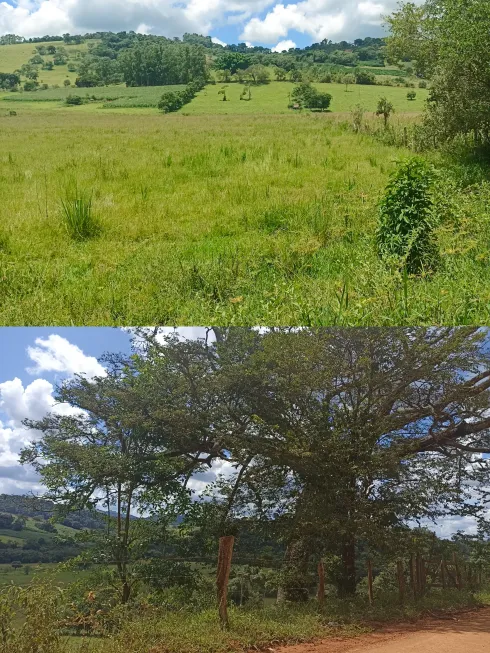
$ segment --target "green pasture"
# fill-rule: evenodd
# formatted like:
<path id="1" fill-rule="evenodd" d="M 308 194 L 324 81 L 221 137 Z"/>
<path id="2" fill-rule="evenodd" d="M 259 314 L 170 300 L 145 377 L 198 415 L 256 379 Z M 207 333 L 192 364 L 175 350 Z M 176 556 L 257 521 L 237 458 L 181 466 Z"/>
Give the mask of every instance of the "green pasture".
<path id="1" fill-rule="evenodd" d="M 13 72 L 18 69 L 37 53 L 36 46 L 44 45 L 46 46 L 51 45 L 64 47 L 71 59 L 74 58 L 77 52 L 85 52 L 88 48 L 88 42 L 78 45 L 67 45 L 62 41 L 57 42 L 35 43 L 24 43 L 4 46 L 0 46 L 0 72 L 8 73 Z M 62 85 L 65 79 L 69 79 L 74 84 L 77 74 L 68 72 L 67 65 L 54 66 L 53 70 L 42 70 L 39 65 L 39 84 L 45 83 L 51 86 L 56 84 Z M 54 60 L 52 56 L 48 55 L 42 57 L 46 62 Z"/>
<path id="2" fill-rule="evenodd" d="M 438 235 L 443 264 L 434 275 L 405 279 L 378 260 L 374 245 L 377 205 L 392 170 L 410 152 L 383 144 L 369 135 L 354 135 L 346 118 L 329 114 L 165 116 L 151 110 L 141 115 L 99 111 L 86 112 L 74 110 L 40 111 L 0 117 L 3 138 L 0 159 L 0 323 L 5 324 L 186 324 L 209 323 L 244 324 L 315 324 L 486 323 L 490 312 L 490 231 L 488 186 L 462 197 L 464 218 L 459 225 L 445 225 Z M 71 240 L 62 220 L 62 201 L 73 188 L 90 199 L 100 230 L 98 237 L 82 242 Z"/>

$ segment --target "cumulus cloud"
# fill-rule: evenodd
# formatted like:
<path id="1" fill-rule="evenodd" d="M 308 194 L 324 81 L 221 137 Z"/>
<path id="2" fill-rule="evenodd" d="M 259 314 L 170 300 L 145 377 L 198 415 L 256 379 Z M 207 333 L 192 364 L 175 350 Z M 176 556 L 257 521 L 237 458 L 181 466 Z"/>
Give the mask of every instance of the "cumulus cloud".
<path id="1" fill-rule="evenodd" d="M 280 41 L 277 45 L 272 48 L 272 52 L 281 52 L 286 51 L 292 48 L 297 48 L 296 43 L 295 43 L 291 40 L 282 40 L 284 41 Z"/>
<path id="2" fill-rule="evenodd" d="M 28 347 L 27 353 L 36 366 L 27 370 L 31 374 L 35 375 L 46 371 L 55 372 L 66 373 L 71 376 L 78 374 L 84 375 L 88 378 L 106 375 L 106 371 L 96 358 L 91 356 L 86 356 L 80 348 L 59 335 L 53 334 L 46 339 L 36 338 L 34 347 Z"/>
<path id="3" fill-rule="evenodd" d="M 281 39 L 287 39 L 290 29 L 305 34 L 316 40 L 327 38 L 353 39 L 360 36 L 373 35 L 373 31 L 380 33 L 381 16 L 395 10 L 398 0 L 302 0 L 298 2 L 278 3 L 273 0 L 183 0 L 179 2 L 171 0 L 79 0 L 0 0 L 0 33 L 12 32 L 26 36 L 41 36 L 45 34 L 82 33 L 102 30 L 113 31 L 134 30 L 143 33 L 155 33 L 170 37 L 181 36 L 185 32 L 208 34 L 217 26 L 242 25 L 241 41 L 272 44 Z"/>
<path id="4" fill-rule="evenodd" d="M 222 46 L 226 46 L 227 44 L 223 41 L 216 37 L 212 37 L 212 39 L 211 39 L 214 44 L 217 44 Z"/>
<path id="5" fill-rule="evenodd" d="M 381 33 L 382 16 L 391 13 L 397 6 L 397 0 L 384 0 L 380 2 L 352 0 L 304 0 L 294 3 L 276 3 L 264 17 L 253 16 L 246 24 L 240 38 L 255 42 L 271 44 L 281 38 L 287 37 L 291 30 L 305 34 L 318 42 L 324 39 L 339 40 L 353 40 L 359 37 L 372 36 Z M 423 0 L 415 0 L 419 5 Z M 373 26 L 379 29 L 373 31 Z"/>

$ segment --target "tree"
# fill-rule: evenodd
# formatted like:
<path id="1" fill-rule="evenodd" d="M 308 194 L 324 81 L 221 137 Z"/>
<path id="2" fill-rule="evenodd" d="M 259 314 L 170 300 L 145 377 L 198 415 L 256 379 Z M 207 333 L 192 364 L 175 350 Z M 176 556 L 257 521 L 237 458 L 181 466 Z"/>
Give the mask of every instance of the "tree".
<path id="1" fill-rule="evenodd" d="M 175 520 L 180 504 L 186 502 L 188 494 L 186 488 L 190 476 L 208 466 L 220 449 L 216 450 L 212 426 L 206 422 L 208 435 L 195 427 L 210 414 L 197 414 L 194 422 L 184 414 L 191 387 L 186 390 L 176 382 L 182 381 L 180 368 L 173 373 L 170 362 L 165 368 L 165 361 L 159 361 L 161 370 L 166 372 L 165 380 L 158 377 L 159 389 L 167 396 L 164 405 L 152 415 L 153 425 L 145 421 L 144 414 L 153 389 L 145 369 L 152 359 L 140 360 L 115 356 L 108 363 L 107 375 L 90 381 L 82 377 L 77 377 L 58 388 L 56 400 L 72 405 L 74 412 L 71 416 L 49 415 L 41 421 L 26 420 L 25 425 L 42 433 L 42 437 L 22 452 L 21 462 L 31 464 L 39 472 L 48 491 L 46 496 L 56 503 L 61 514 L 92 507 L 103 501 L 107 510 L 114 510 L 107 516 L 107 532 L 99 536 L 98 547 L 89 554 L 108 565 L 114 564 L 121 602 L 129 601 L 134 580 L 132 568 L 140 558 L 148 541 L 147 532 L 154 524 L 133 524 L 132 513 L 135 509 L 153 507 L 156 513 L 164 512 L 170 523 Z M 191 410 L 200 409 L 196 404 Z"/>
<path id="2" fill-rule="evenodd" d="M 18 74 L 10 73 L 0 73 L 0 88 L 4 90 L 15 90 L 20 83 L 20 77 Z"/>
<path id="3" fill-rule="evenodd" d="M 354 71 L 355 81 L 356 84 L 369 85 L 376 85 L 376 78 L 374 74 L 362 68 L 359 68 Z"/>
<path id="4" fill-rule="evenodd" d="M 219 54 L 214 63 L 214 67 L 217 69 L 228 69 L 233 76 L 239 70 L 244 70 L 250 67 L 252 63 L 251 57 L 246 54 L 235 52 L 224 52 Z"/>
<path id="5" fill-rule="evenodd" d="M 486 334 L 477 329 L 391 329 L 387 330 L 274 332 L 259 339 L 248 334 L 243 337 L 242 364 L 227 373 L 233 411 L 239 413 L 243 432 L 231 453 L 243 447 L 257 460 L 241 479 L 244 483 L 254 471 L 245 505 L 255 501 L 259 512 L 270 510 L 270 517 L 277 520 L 282 512 L 287 519 L 286 579 L 291 589 L 285 588 L 288 598 L 299 598 L 294 589 L 305 571 L 310 555 L 318 555 L 327 548 L 343 561 L 337 581 L 341 595 L 355 591 L 356 542 L 362 537 L 375 544 L 407 520 L 452 513 L 471 514 L 483 510 L 484 502 L 476 504 L 471 485 L 488 474 L 488 465 L 472 455 L 490 448 L 490 420 L 486 412 L 490 385 L 489 356 L 485 343 Z M 282 500 L 267 502 L 267 488 L 275 484 Z"/>
<path id="6" fill-rule="evenodd" d="M 246 69 L 245 72 L 249 79 L 255 84 L 267 84 L 270 80 L 270 75 L 268 69 L 264 66 L 260 64 L 256 64 Z"/>
<path id="7" fill-rule="evenodd" d="M 407 92 L 407 100 L 411 101 L 415 100 L 416 96 L 416 92 L 414 91 L 411 91 Z"/>
<path id="8" fill-rule="evenodd" d="M 460 134 L 473 133 L 475 142 L 488 145 L 490 140 L 490 51 L 486 44 L 490 27 L 490 14 L 487 0 L 428 0 L 419 8 L 410 3 L 402 5 L 400 10 L 387 19 L 392 34 L 388 41 L 388 50 L 392 59 L 403 58 L 415 60 L 417 75 L 431 76 L 432 82 L 426 116 L 426 124 L 436 141 L 443 142 Z"/>
<path id="9" fill-rule="evenodd" d="M 291 95 L 291 99 L 293 103 L 297 103 L 302 107 L 313 109 L 317 109 L 323 111 L 329 107 L 332 99 L 331 95 L 327 93 L 323 93 L 319 91 L 309 83 L 304 82 L 297 87 L 296 86 Z"/>
<path id="10" fill-rule="evenodd" d="M 349 90 L 348 89 L 348 86 L 355 83 L 355 77 L 353 74 L 349 73 L 342 76 L 342 82 L 345 86 L 345 91 Z"/>
<path id="11" fill-rule="evenodd" d="M 377 116 L 383 116 L 385 129 L 387 129 L 390 115 L 394 112 L 394 107 L 392 103 L 388 101 L 386 97 L 382 97 L 378 102 L 376 113 Z"/>
<path id="12" fill-rule="evenodd" d="M 282 68 L 276 66 L 274 70 L 274 74 L 276 79 L 276 81 L 285 81 L 287 76 L 287 71 Z"/>

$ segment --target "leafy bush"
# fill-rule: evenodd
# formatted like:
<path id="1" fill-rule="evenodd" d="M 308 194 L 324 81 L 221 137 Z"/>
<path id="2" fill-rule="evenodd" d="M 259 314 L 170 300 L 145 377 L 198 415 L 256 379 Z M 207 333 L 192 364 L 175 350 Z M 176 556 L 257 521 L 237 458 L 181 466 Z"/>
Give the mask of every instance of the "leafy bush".
<path id="1" fill-rule="evenodd" d="M 83 103 L 83 99 L 81 96 L 73 95 L 69 94 L 71 95 L 68 95 L 65 101 L 65 104 L 69 106 L 75 106 L 82 105 Z"/>
<path id="2" fill-rule="evenodd" d="M 303 107 L 311 109 L 315 109 L 323 111 L 329 107 L 332 99 L 332 96 L 328 93 L 323 93 L 314 88 L 309 82 L 303 82 L 292 91 L 291 98 L 293 105 L 296 103 Z"/>
<path id="3" fill-rule="evenodd" d="M 414 91 L 409 91 L 407 94 L 407 100 L 411 101 L 415 100 L 416 96 L 416 92 Z"/>
<path id="4" fill-rule="evenodd" d="M 157 107 L 163 112 L 168 113 L 178 111 L 183 106 L 191 101 L 195 97 L 196 93 L 203 89 L 206 82 L 202 79 L 197 79 L 185 85 L 187 86 L 181 91 L 167 91 L 162 95 Z"/>
<path id="5" fill-rule="evenodd" d="M 356 69 L 354 73 L 355 79 L 356 84 L 367 85 L 376 85 L 376 78 L 374 74 L 364 69 Z"/>
<path id="6" fill-rule="evenodd" d="M 402 163 L 391 177 L 379 209 L 379 222 L 376 234 L 378 253 L 383 258 L 397 258 L 409 273 L 418 273 L 423 268 L 429 269 L 435 266 L 437 259 L 437 249 L 433 232 L 435 226 L 433 189 L 435 177 L 435 169 L 423 159 L 418 157 L 414 157 Z"/>

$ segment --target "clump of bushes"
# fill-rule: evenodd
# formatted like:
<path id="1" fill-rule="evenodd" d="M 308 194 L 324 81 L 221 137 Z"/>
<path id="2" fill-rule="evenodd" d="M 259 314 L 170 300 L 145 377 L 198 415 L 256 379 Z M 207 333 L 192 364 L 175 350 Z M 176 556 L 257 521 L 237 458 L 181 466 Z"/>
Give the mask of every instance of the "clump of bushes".
<path id="1" fill-rule="evenodd" d="M 83 98 L 81 96 L 75 95 L 69 94 L 71 95 L 68 95 L 65 101 L 65 104 L 69 106 L 78 106 L 83 104 L 84 102 Z"/>
<path id="2" fill-rule="evenodd" d="M 414 157 L 402 163 L 391 177 L 379 209 L 379 221 L 376 233 L 377 253 L 385 260 L 396 260 L 411 274 L 416 274 L 425 269 L 432 269 L 436 266 L 438 255 L 434 234 L 435 223 L 434 200 L 434 183 L 436 174 L 433 166 L 420 157 Z"/>
<path id="3" fill-rule="evenodd" d="M 205 81 L 200 79 L 188 83 L 184 89 L 179 91 L 166 91 L 162 96 L 158 104 L 158 108 L 164 113 L 168 113 L 178 111 L 183 106 L 191 101 L 199 91 L 203 89 L 205 85 Z"/>
<path id="4" fill-rule="evenodd" d="M 303 82 L 294 89 L 291 95 L 291 102 L 288 108 L 292 108 L 296 105 L 302 108 L 307 108 L 313 110 L 318 110 L 325 111 L 330 105 L 332 97 L 329 93 L 324 93 L 319 91 L 308 82 Z"/>

